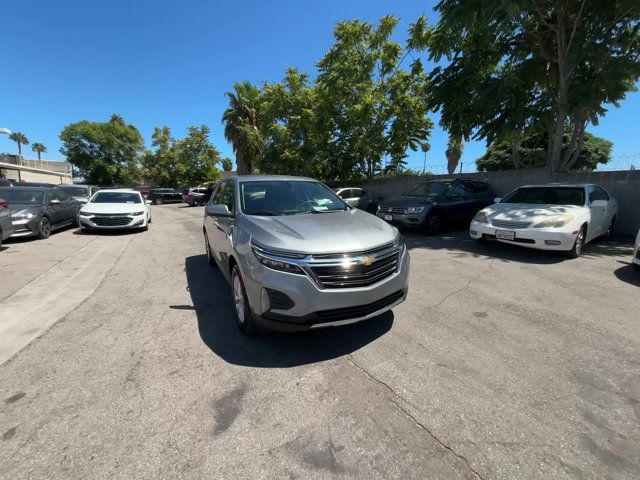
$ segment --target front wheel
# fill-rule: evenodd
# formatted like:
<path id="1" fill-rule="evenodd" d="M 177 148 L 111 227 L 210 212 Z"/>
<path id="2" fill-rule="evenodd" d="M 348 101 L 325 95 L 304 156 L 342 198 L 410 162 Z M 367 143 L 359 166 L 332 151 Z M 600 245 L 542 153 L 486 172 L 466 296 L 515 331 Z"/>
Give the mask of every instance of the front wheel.
<path id="1" fill-rule="evenodd" d="M 161 198 L 156 198 L 154 201 L 155 205 L 161 205 L 163 203 L 163 199 Z"/>
<path id="2" fill-rule="evenodd" d="M 46 217 L 42 217 L 38 226 L 38 230 L 37 237 L 40 239 L 48 239 L 51 233 L 51 225 L 50 220 Z"/>
<path id="3" fill-rule="evenodd" d="M 611 221 L 607 230 L 604 236 L 605 240 L 610 240 L 611 238 L 614 234 L 615 227 L 616 217 L 614 216 Z"/>
<path id="4" fill-rule="evenodd" d="M 376 204 L 372 203 L 371 203 L 366 207 L 366 211 L 371 214 L 376 214 L 378 208 Z"/>
<path id="5" fill-rule="evenodd" d="M 247 299 L 246 293 L 238 266 L 234 265 L 231 274 L 231 286 L 235 310 L 235 316 L 236 322 L 242 333 L 249 336 L 254 335 L 257 331 Z"/>
<path id="6" fill-rule="evenodd" d="M 426 235 L 433 236 L 440 234 L 442 227 L 442 219 L 438 213 L 433 213 L 428 215 L 425 221 L 424 227 Z"/>
<path id="7" fill-rule="evenodd" d="M 208 265 L 212 267 L 216 267 L 217 266 L 207 237 L 205 232 L 204 236 L 205 246 L 205 247 Z"/>
<path id="8" fill-rule="evenodd" d="M 585 227 L 582 227 L 578 233 L 574 242 L 573 248 L 567 252 L 568 258 L 577 258 L 581 255 L 584 244 L 586 233 Z"/>

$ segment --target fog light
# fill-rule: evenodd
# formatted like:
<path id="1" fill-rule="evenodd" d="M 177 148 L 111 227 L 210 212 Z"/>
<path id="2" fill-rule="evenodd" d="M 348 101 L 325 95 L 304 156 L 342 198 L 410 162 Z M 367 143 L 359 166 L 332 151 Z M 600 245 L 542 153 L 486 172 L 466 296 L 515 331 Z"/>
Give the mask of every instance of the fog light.
<path id="1" fill-rule="evenodd" d="M 263 288 L 261 290 L 261 313 L 263 313 L 267 312 L 270 308 L 270 301 L 268 292 Z"/>
<path id="2" fill-rule="evenodd" d="M 471 230 L 470 229 L 470 233 L 472 236 L 476 236 L 478 233 L 477 231 Z"/>
<path id="3" fill-rule="evenodd" d="M 561 244 L 561 242 L 556 240 L 545 240 L 545 244 L 548 245 L 552 246 L 556 246 Z"/>

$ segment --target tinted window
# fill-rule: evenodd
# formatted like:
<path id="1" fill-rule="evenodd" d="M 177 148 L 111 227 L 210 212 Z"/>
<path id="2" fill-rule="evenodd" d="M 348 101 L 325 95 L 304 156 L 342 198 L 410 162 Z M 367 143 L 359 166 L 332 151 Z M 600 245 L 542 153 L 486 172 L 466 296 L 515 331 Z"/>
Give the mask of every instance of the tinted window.
<path id="1" fill-rule="evenodd" d="M 227 182 L 222 182 L 218 187 L 213 195 L 212 195 L 210 204 L 221 204 L 222 202 L 222 192 Z"/>
<path id="2" fill-rule="evenodd" d="M 352 196 L 352 190 L 350 189 L 347 189 L 343 190 L 337 195 L 341 196 L 339 197 L 345 199 L 353 197 Z"/>
<path id="3" fill-rule="evenodd" d="M 0 196 L 11 205 L 12 204 L 42 204 L 44 200 L 44 192 L 25 188 L 7 188 L 5 189 L 0 189 Z"/>
<path id="4" fill-rule="evenodd" d="M 477 194 L 484 193 L 488 192 L 489 190 L 488 184 L 484 182 L 469 181 L 465 181 L 461 183 L 463 183 L 467 191 L 473 194 Z"/>
<path id="5" fill-rule="evenodd" d="M 516 190 L 503 199 L 501 203 L 541 204 L 562 205 L 570 205 L 583 206 L 585 203 L 585 193 L 584 188 L 580 187 L 524 187 Z"/>
<path id="6" fill-rule="evenodd" d="M 449 192 L 449 195 L 453 197 L 461 197 L 466 195 L 466 191 L 462 185 L 460 184 L 456 184 L 451 187 L 451 188 Z"/>
<path id="7" fill-rule="evenodd" d="M 235 200 L 235 189 L 234 182 L 230 181 L 225 184 L 223 191 L 222 189 L 222 194 L 221 203 L 227 206 L 230 212 L 234 212 Z"/>
<path id="8" fill-rule="evenodd" d="M 596 185 L 591 185 L 589 188 L 589 199 L 591 203 L 595 200 L 602 200 L 609 201 L 610 198 L 608 194 L 605 190 L 600 187 Z"/>
<path id="9" fill-rule="evenodd" d="M 72 196 L 78 196 L 82 197 L 89 196 L 89 188 L 87 187 L 71 186 L 59 186 L 58 189 Z"/>
<path id="10" fill-rule="evenodd" d="M 244 182 L 240 184 L 240 195 L 243 213 L 250 215 L 289 215 L 305 213 L 319 213 L 331 211 L 344 210 L 349 207 L 331 190 L 321 183 L 310 181 L 264 180 L 266 181 Z"/>
<path id="11" fill-rule="evenodd" d="M 360 198 L 364 196 L 366 192 L 361 189 L 353 189 L 352 191 L 353 197 Z"/>
<path id="12" fill-rule="evenodd" d="M 67 202 L 71 200 L 71 197 L 66 193 L 63 191 L 59 190 L 55 193 L 57 193 L 58 197 L 61 202 Z"/>
<path id="13" fill-rule="evenodd" d="M 130 204 L 137 203 L 142 203 L 141 198 L 139 193 L 129 192 L 99 192 L 91 199 L 91 203 L 126 203 Z"/>
<path id="14" fill-rule="evenodd" d="M 406 191 L 402 196 L 415 196 L 419 197 L 434 196 L 439 196 L 443 194 L 452 182 L 432 181 L 430 182 L 418 183 Z"/>

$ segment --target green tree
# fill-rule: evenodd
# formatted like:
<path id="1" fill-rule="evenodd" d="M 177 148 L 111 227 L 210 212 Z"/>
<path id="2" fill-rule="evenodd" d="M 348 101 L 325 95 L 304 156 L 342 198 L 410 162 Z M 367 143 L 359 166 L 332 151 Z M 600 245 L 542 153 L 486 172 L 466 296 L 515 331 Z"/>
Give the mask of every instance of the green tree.
<path id="1" fill-rule="evenodd" d="M 233 167 L 233 162 L 231 158 L 226 157 L 221 160 L 221 164 L 223 171 L 228 172 L 232 171 Z"/>
<path id="2" fill-rule="evenodd" d="M 39 160 L 41 160 L 41 154 L 46 152 L 47 151 L 47 147 L 42 143 L 38 142 L 34 142 L 31 147 L 32 151 L 37 153 L 38 159 Z"/>
<path id="3" fill-rule="evenodd" d="M 172 137 L 171 130 L 167 125 L 162 127 L 155 127 L 151 137 L 151 145 L 154 150 L 146 152 L 142 158 L 142 173 L 143 177 L 150 180 L 160 187 L 175 187 L 179 185 L 184 173 L 180 164 L 178 151 L 176 147 L 176 140 Z"/>
<path id="4" fill-rule="evenodd" d="M 182 176 L 180 179 L 181 183 L 186 184 L 195 185 L 208 180 L 216 180 L 220 176 L 216 164 L 221 161 L 221 157 L 218 151 L 211 143 L 209 139 L 210 130 L 205 124 L 199 127 L 193 126 L 188 127 L 188 133 L 186 137 L 178 142 L 176 146 L 178 150 L 178 160 L 181 165 Z"/>
<path id="5" fill-rule="evenodd" d="M 445 151 L 445 155 L 447 159 L 447 169 L 449 174 L 454 174 L 457 167 L 463 151 L 465 144 L 461 137 L 453 135 L 451 135 L 448 141 L 447 148 Z"/>
<path id="6" fill-rule="evenodd" d="M 431 60 L 438 62 L 444 57 L 451 61 L 448 65 L 436 67 L 430 76 L 432 83 L 431 107 L 441 111 L 442 124 L 452 133 L 468 138 L 485 139 L 490 143 L 506 141 L 510 142 L 513 161 L 517 162 L 520 141 L 532 134 L 547 132 L 546 162 L 550 171 L 555 172 L 571 169 L 578 160 L 585 142 L 586 127 L 605 113 L 607 104 L 617 105 L 634 86 L 640 75 L 640 3 L 635 0 L 596 1 L 592 0 L 488 0 L 481 2 L 474 0 L 441 0 L 436 7 L 441 19 L 433 30 L 422 19 L 417 22 L 411 35 L 414 48 L 429 48 Z M 564 141 L 566 124 L 570 131 L 569 142 Z"/>
<path id="7" fill-rule="evenodd" d="M 496 171 L 529 168 L 542 168 L 546 166 L 548 145 L 547 132 L 525 136 L 521 141 L 518 147 L 518 162 L 514 164 L 511 143 L 507 140 L 497 142 L 489 146 L 485 154 L 476 161 L 478 171 Z M 572 164 L 570 171 L 592 171 L 602 164 L 606 164 L 610 161 L 613 144 L 607 140 L 585 132 L 584 137 L 583 147 L 577 160 Z M 564 136 L 563 156 L 571 140 L 571 131 L 567 129 Z"/>
<path id="8" fill-rule="evenodd" d="M 424 160 L 422 172 L 423 174 L 426 172 L 426 168 L 427 154 L 430 150 L 431 146 L 429 142 L 423 142 L 421 145 L 421 150 L 424 154 Z"/>
<path id="9" fill-rule="evenodd" d="M 89 183 L 100 185 L 125 184 L 134 182 L 139 176 L 139 161 L 144 149 L 144 141 L 139 131 L 132 125 L 126 123 L 119 115 L 112 115 L 108 122 L 90 122 L 85 120 L 67 125 L 59 135 L 62 142 L 61 153 L 66 156 L 68 160 Z"/>
<path id="10" fill-rule="evenodd" d="M 28 145 L 29 141 L 27 137 L 23 133 L 19 132 L 13 132 L 9 135 L 9 139 L 17 144 L 19 157 L 22 157 L 22 145 Z"/>
<path id="11" fill-rule="evenodd" d="M 247 81 L 233 84 L 233 92 L 226 92 L 229 102 L 229 106 L 223 115 L 222 120 L 224 127 L 225 138 L 231 143 L 236 156 L 237 174 L 250 174 L 259 161 L 263 148 L 263 140 L 259 125 L 258 113 L 260 97 L 260 89 Z"/>

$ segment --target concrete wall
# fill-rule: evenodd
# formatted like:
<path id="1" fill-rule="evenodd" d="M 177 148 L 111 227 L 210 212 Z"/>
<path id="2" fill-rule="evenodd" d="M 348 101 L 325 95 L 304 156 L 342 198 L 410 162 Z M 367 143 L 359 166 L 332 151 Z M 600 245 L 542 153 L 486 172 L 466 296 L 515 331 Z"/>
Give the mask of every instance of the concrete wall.
<path id="1" fill-rule="evenodd" d="M 478 178 L 488 180 L 498 196 L 502 197 L 518 187 L 529 184 L 564 183 L 594 183 L 603 187 L 618 201 L 619 207 L 616 228 L 617 233 L 635 236 L 640 228 L 640 170 L 613 171 L 603 172 L 550 174 L 545 169 L 532 169 L 497 172 L 476 173 L 426 177 L 422 176 L 416 176 L 398 177 L 368 180 L 361 185 L 362 188 L 378 194 L 385 198 L 401 194 L 416 182 L 427 179 L 458 178 Z"/>
<path id="2" fill-rule="evenodd" d="M 0 163 L 0 169 L 4 174 L 7 179 L 26 182 L 39 182 L 55 184 L 73 184 L 71 175 L 55 171 L 51 171 L 34 168 L 3 163 Z"/>

